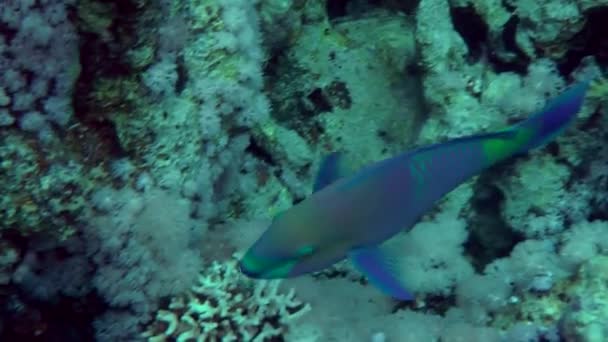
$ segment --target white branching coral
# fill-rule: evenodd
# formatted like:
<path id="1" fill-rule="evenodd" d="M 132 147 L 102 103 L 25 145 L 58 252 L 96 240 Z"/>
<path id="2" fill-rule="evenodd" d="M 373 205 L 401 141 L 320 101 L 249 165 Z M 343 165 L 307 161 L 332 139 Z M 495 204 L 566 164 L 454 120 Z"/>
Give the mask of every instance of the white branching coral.
<path id="1" fill-rule="evenodd" d="M 235 258 L 224 262 L 215 261 L 199 276 L 197 284 L 185 295 L 172 298 L 166 308 L 158 311 L 155 319 L 145 334 L 147 340 L 153 342 L 171 339 L 178 341 L 264 341 L 271 337 L 283 335 L 290 327 L 293 321 L 310 310 L 310 306 L 297 300 L 293 288 L 287 292 L 281 291 L 279 280 L 265 281 L 267 280 L 255 281 L 243 277 L 238 270 Z"/>

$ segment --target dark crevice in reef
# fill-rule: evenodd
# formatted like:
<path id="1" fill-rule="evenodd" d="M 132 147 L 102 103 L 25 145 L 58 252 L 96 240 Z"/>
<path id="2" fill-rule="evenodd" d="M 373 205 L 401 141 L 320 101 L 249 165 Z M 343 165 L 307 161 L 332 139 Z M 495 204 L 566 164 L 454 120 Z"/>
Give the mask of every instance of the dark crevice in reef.
<path id="1" fill-rule="evenodd" d="M 521 74 L 525 74 L 531 61 L 530 57 L 525 54 L 519 47 L 516 41 L 516 37 L 517 27 L 519 23 L 519 17 L 513 16 L 505 24 L 499 40 L 497 43 L 498 46 L 489 50 L 488 57 L 488 61 L 493 67 L 496 72 L 515 72 Z M 500 53 L 496 52 L 500 49 Z"/>
<path id="2" fill-rule="evenodd" d="M 249 144 L 245 150 L 248 153 L 254 156 L 256 159 L 261 160 L 266 164 L 272 166 L 278 166 L 272 155 L 272 153 L 263 147 L 263 144 L 260 144 L 255 138 L 251 138 Z"/>
<path id="3" fill-rule="evenodd" d="M 346 16 L 348 14 L 347 7 L 350 1 L 351 0 L 326 0 L 326 10 L 329 20 L 331 20 L 342 17 Z"/>
<path id="4" fill-rule="evenodd" d="M 321 88 L 314 88 L 306 97 L 311 105 L 311 111 L 310 109 L 311 116 L 315 116 L 318 114 L 325 112 L 329 112 L 333 111 L 333 107 L 330 100 L 328 99 L 326 95 Z"/>
<path id="5" fill-rule="evenodd" d="M 608 220 L 608 206 L 604 202 L 603 200 L 600 204 L 597 199 L 593 199 L 591 202 L 592 211 L 591 212 L 588 219 L 590 222 L 596 220 L 600 221 L 604 221 Z"/>
<path id="6" fill-rule="evenodd" d="M 352 17 L 354 18 L 364 16 L 376 10 L 387 10 L 391 12 L 401 12 L 409 15 L 413 14 L 419 3 L 419 0 L 411 0 L 407 1 L 399 0 L 327 0 L 325 6 L 326 12 L 330 21 L 340 19 L 346 17 Z"/>
<path id="7" fill-rule="evenodd" d="M 185 89 L 188 82 L 189 78 L 188 72 L 186 67 L 183 55 L 181 55 L 181 54 L 177 56 L 176 61 L 176 69 L 178 77 L 176 83 L 175 89 L 177 94 L 181 94 L 184 89 Z"/>
<path id="8" fill-rule="evenodd" d="M 588 56 L 594 56 L 600 64 L 604 65 L 608 64 L 608 25 L 605 24 L 608 19 L 608 5 L 591 9 L 586 12 L 586 22 L 582 30 L 568 42 L 570 46 L 568 51 L 562 59 L 557 61 L 559 71 L 561 75 L 567 76 L 580 65 L 582 59 Z M 514 14 L 504 26 L 500 38 L 487 43 L 487 53 L 488 61 L 493 67 L 496 72 L 515 72 L 521 74 L 525 74 L 532 59 L 517 45 L 516 34 L 520 19 Z M 480 37 L 483 30 L 474 31 L 473 26 L 478 25 L 474 19 L 461 20 L 463 24 L 459 24 L 453 10 L 452 16 L 455 28 L 462 36 L 469 47 L 471 54 L 471 47 L 483 47 Z M 514 7 L 504 6 L 513 13 Z M 462 30 L 464 26 L 466 30 Z"/>
<path id="9" fill-rule="evenodd" d="M 563 59 L 559 61 L 558 68 L 561 74 L 565 75 L 569 75 L 574 69 L 578 67 L 583 58 L 589 56 L 594 56 L 599 64 L 608 65 L 608 25 L 605 23 L 608 22 L 608 6 L 591 8 L 586 14 L 586 22 L 583 28 L 570 42 L 570 48 Z"/>
<path id="10" fill-rule="evenodd" d="M 136 78 L 136 72 L 130 64 L 126 53 L 143 38 L 137 35 L 137 25 L 145 10 L 135 1 L 112 0 L 103 2 L 94 1 L 81 5 L 74 15 L 80 41 L 79 51 L 81 70 L 74 89 L 73 100 L 74 111 L 79 124 L 73 132 L 79 137 L 77 146 L 82 153 L 88 157 L 92 165 L 109 155 L 120 157 L 126 154 L 119 140 L 113 117 L 118 112 L 129 113 L 134 106 L 128 95 L 134 91 L 133 82 Z M 86 21 L 88 17 L 99 18 L 110 22 L 106 30 L 96 30 Z"/>
<path id="11" fill-rule="evenodd" d="M 471 228 L 470 235 L 465 245 L 467 252 L 472 258 L 472 263 L 476 270 L 482 271 L 486 265 L 499 258 L 505 257 L 509 255 L 516 244 L 524 240 L 523 236 L 511 230 L 508 224 L 501 218 L 501 208 L 504 201 L 504 196 L 500 189 L 493 185 L 490 179 L 491 175 L 480 175 L 479 180 L 475 183 L 474 195 L 471 202 L 473 212 L 472 216 L 469 220 L 469 225 Z"/>
<path id="12" fill-rule="evenodd" d="M 310 77 L 305 70 L 301 69 L 284 52 L 278 51 L 271 56 L 264 70 L 267 93 L 272 108 L 271 115 L 278 124 L 284 127 L 295 131 L 307 141 L 312 144 L 319 144 L 323 138 L 324 130 L 322 125 L 318 121 L 318 114 L 331 111 L 336 106 L 350 106 L 350 96 L 346 88 L 338 82 L 333 82 L 325 88 L 310 87 L 315 83 Z"/>
<path id="13" fill-rule="evenodd" d="M 384 8 L 395 11 L 402 12 L 409 15 L 413 14 L 418 6 L 420 0 L 367 0 L 368 4 L 377 8 Z"/>
<path id="14" fill-rule="evenodd" d="M 106 310 L 106 305 L 96 293 L 91 291 L 86 294 L 74 296 L 67 296 L 59 293 L 62 289 L 50 283 L 60 278 L 81 281 L 77 284 L 73 283 L 66 284 L 70 287 L 90 288 L 89 272 L 86 277 L 75 279 L 58 275 L 62 271 L 59 267 L 52 271 L 36 268 L 45 263 L 45 258 L 53 258 L 53 260 L 65 260 L 72 255 L 71 249 L 75 246 L 49 246 L 48 236 L 43 238 L 41 234 L 34 236 L 23 236 L 19 230 L 10 229 L 3 232 L 3 240 L 16 247 L 22 256 L 18 259 L 25 260 L 25 252 L 36 259 L 39 265 L 33 266 L 24 261 L 22 265 L 34 274 L 22 279 L 23 284 L 18 285 L 14 282 L 4 285 L 0 285 L 0 326 L 0 341 L 63 341 L 67 342 L 86 341 L 94 341 L 94 331 L 92 323 L 94 319 Z M 32 293 L 34 288 L 36 293 Z"/>
<path id="15" fill-rule="evenodd" d="M 485 45 L 487 45 L 488 35 L 488 27 L 481 16 L 476 13 L 475 9 L 471 6 L 465 7 L 452 7 L 450 10 L 451 19 L 455 29 L 461 36 L 465 42 L 468 48 L 468 58 L 469 62 L 476 62 L 483 56 Z"/>
<path id="16" fill-rule="evenodd" d="M 502 0 L 501 3 L 502 6 L 508 11 L 512 13 L 513 13 L 516 11 L 517 7 L 508 0 Z"/>
<path id="17" fill-rule="evenodd" d="M 441 295 L 429 294 L 424 297 L 424 308 L 416 307 L 416 301 L 395 301 L 390 313 L 396 313 L 400 311 L 408 310 L 417 312 L 424 313 L 432 312 L 433 314 L 444 315 L 452 308 L 456 305 L 456 295 L 451 295 L 447 296 Z"/>
<path id="18" fill-rule="evenodd" d="M 52 301 L 29 301 L 26 295 L 14 294 L 5 298 L 0 293 L 0 300 L 5 304 L 0 307 L 0 319 L 4 321 L 6 327 L 0 333 L 0 340 L 5 341 L 60 341 L 71 342 L 94 341 L 94 331 L 91 323 L 103 310 L 104 305 L 94 293 L 77 299 L 62 297 Z"/>
<path id="19" fill-rule="evenodd" d="M 516 33 L 519 20 L 515 15 L 504 25 L 502 32 L 494 34 L 490 33 L 488 25 L 480 15 L 475 10 L 473 6 L 466 7 L 454 7 L 450 9 L 451 20 L 455 29 L 460 35 L 467 46 L 468 52 L 467 61 L 471 63 L 477 62 L 483 58 L 487 58 L 488 62 L 496 72 L 505 72 L 509 71 L 524 74 L 531 60 L 518 46 L 516 40 Z"/>

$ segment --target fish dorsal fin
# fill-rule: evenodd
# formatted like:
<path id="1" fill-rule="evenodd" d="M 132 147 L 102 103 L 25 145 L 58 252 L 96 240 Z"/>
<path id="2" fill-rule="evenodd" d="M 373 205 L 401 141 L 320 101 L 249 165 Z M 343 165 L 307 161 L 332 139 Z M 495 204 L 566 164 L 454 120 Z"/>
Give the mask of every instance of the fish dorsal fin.
<path id="1" fill-rule="evenodd" d="M 355 249 L 349 253 L 349 257 L 357 269 L 367 276 L 368 281 L 385 293 L 396 299 L 409 301 L 414 299 L 413 295 L 407 290 L 404 284 L 402 275 L 398 265 L 397 256 L 386 246 L 382 245 Z"/>
<path id="2" fill-rule="evenodd" d="M 348 168 L 345 164 L 343 153 L 338 152 L 334 152 L 326 156 L 321 163 L 318 171 L 316 177 L 315 182 L 313 188 L 313 193 L 318 191 L 324 188 L 339 179 L 345 176 L 349 172 Z"/>

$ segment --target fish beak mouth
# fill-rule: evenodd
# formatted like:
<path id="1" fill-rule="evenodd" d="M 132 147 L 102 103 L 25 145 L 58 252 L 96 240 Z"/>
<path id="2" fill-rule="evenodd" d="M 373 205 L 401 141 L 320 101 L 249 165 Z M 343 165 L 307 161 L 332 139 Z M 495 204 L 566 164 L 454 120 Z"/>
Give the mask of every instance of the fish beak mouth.
<path id="1" fill-rule="evenodd" d="M 256 267 L 250 267 L 258 264 L 254 263 L 245 258 L 239 262 L 238 267 L 241 273 L 250 278 L 257 279 L 267 279 L 286 278 L 290 277 L 291 271 L 298 261 L 297 259 L 289 260 L 278 263 L 271 265 L 265 265 L 267 266 L 262 268 Z"/>
<path id="2" fill-rule="evenodd" d="M 244 263 L 242 260 L 238 263 L 238 267 L 241 273 L 245 275 L 250 278 L 257 279 L 262 278 L 262 273 L 258 271 L 253 270 L 247 267 L 245 267 Z"/>

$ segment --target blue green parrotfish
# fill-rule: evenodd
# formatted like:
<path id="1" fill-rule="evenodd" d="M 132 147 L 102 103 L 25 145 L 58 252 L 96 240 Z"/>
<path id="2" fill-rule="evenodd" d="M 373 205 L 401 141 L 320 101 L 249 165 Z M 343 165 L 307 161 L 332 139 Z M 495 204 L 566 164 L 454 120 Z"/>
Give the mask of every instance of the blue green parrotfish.
<path id="1" fill-rule="evenodd" d="M 398 256 L 382 246 L 384 242 L 403 230 L 409 229 L 446 194 L 463 182 L 487 168 L 511 157 L 525 153 L 550 141 L 565 129 L 581 108 L 590 82 L 582 82 L 571 87 L 552 100 L 540 111 L 522 122 L 499 132 L 463 137 L 402 153 L 396 156 L 376 162 L 348 175 L 344 175 L 340 154 L 330 154 L 321 164 L 312 196 L 276 216 L 268 228 L 239 261 L 241 272 L 252 278 L 264 279 L 293 277 L 322 270 L 348 257 L 370 282 L 387 294 L 399 300 L 412 300 L 413 296 L 406 289 L 396 261 Z"/>

